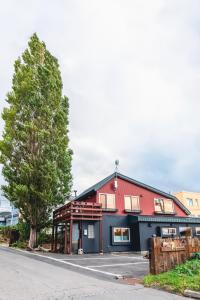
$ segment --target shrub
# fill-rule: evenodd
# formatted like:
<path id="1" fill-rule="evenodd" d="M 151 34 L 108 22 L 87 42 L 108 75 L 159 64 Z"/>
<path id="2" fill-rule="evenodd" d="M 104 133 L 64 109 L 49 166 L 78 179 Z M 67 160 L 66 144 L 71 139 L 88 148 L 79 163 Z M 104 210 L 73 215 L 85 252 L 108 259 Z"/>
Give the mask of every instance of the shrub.
<path id="1" fill-rule="evenodd" d="M 52 238 L 51 234 L 48 233 L 44 230 L 42 231 L 39 233 L 38 232 L 37 243 L 39 245 L 41 245 L 45 243 L 51 243 Z"/>
<path id="2" fill-rule="evenodd" d="M 24 249 L 27 247 L 27 243 L 23 241 L 18 240 L 18 241 L 12 244 L 12 248 L 13 247 Z"/>

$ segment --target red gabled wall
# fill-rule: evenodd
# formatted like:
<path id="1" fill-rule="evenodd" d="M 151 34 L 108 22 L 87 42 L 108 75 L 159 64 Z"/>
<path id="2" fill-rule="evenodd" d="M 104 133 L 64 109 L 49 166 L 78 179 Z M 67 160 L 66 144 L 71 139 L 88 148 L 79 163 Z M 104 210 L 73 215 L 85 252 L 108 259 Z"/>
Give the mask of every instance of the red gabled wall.
<path id="1" fill-rule="evenodd" d="M 140 207 L 141 211 L 140 215 L 155 215 L 154 212 L 154 198 L 158 197 L 167 198 L 160 195 L 158 194 L 143 188 L 135 185 L 120 178 L 118 178 L 118 188 L 116 192 L 115 192 L 113 188 L 114 184 L 114 179 L 113 179 L 98 190 L 96 195 L 92 197 L 90 201 L 95 201 L 99 202 L 99 193 L 108 193 L 112 194 L 115 193 L 116 197 L 116 207 L 119 211 L 110 214 L 128 214 L 124 212 L 124 195 L 128 195 L 139 196 L 140 198 Z M 187 216 L 185 212 L 174 202 L 174 209 L 175 207 L 176 216 L 178 216 L 182 217 Z"/>

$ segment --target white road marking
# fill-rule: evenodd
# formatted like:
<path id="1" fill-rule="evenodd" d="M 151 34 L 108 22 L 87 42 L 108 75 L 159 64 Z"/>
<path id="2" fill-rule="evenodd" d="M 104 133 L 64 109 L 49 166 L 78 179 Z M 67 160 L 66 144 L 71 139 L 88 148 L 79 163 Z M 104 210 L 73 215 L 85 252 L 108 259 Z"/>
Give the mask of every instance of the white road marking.
<path id="1" fill-rule="evenodd" d="M 149 262 L 135 262 L 131 263 L 124 263 L 116 264 L 102 265 L 94 266 L 96 265 L 88 266 L 89 267 L 97 268 L 106 267 L 111 267 L 120 266 L 127 265 L 142 264 L 146 264 Z"/>
<path id="2" fill-rule="evenodd" d="M 118 258 L 116 257 L 95 257 L 97 258 L 93 257 L 83 257 L 81 258 L 73 258 L 75 259 L 71 258 L 72 259 L 68 258 L 60 258 L 60 260 L 69 261 L 71 261 L 76 260 L 74 261 L 80 260 L 78 261 L 85 260 L 112 260 Z M 143 258 L 133 257 L 127 257 L 125 258 L 132 259 L 134 259 L 144 261 L 144 259 Z M 124 256 L 118 256 L 119 260 L 121 257 L 123 258 L 124 258 L 126 257 Z"/>
<path id="3" fill-rule="evenodd" d="M 82 269 L 88 270 L 94 272 L 100 273 L 114 277 L 119 277 L 119 278 L 123 276 L 121 274 L 117 274 L 103 271 L 93 269 L 89 267 L 85 267 L 80 265 L 76 265 L 76 264 L 65 261 L 51 257 L 43 255 L 37 254 L 38 253 L 27 252 L 23 250 L 19 249 L 14 249 L 16 250 L 24 253 L 27 254 L 40 257 L 55 261 L 60 263 L 65 264 Z"/>
<path id="4" fill-rule="evenodd" d="M 138 260 L 136 259 L 141 260 L 146 260 L 141 256 L 142 257 L 134 256 L 128 256 L 122 255 L 118 254 L 120 255 L 114 254 L 110 254 L 113 256 L 121 258 L 134 259 Z"/>

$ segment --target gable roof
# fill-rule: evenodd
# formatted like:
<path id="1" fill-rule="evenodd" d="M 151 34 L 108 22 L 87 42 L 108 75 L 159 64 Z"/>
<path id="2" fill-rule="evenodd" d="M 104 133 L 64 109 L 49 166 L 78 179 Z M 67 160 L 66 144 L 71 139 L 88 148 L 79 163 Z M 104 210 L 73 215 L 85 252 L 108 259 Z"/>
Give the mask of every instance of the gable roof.
<path id="1" fill-rule="evenodd" d="M 97 183 L 89 188 L 87 189 L 79 195 L 77 196 L 75 200 L 81 200 L 86 197 L 94 194 L 102 187 L 112 179 L 116 177 L 120 178 L 126 181 L 143 188 L 156 193 L 160 195 L 168 198 L 173 200 L 187 215 L 190 215 L 190 211 L 173 195 L 169 194 L 158 189 L 150 186 L 138 181 L 124 175 L 120 173 L 116 172 L 115 172 L 110 175 Z"/>

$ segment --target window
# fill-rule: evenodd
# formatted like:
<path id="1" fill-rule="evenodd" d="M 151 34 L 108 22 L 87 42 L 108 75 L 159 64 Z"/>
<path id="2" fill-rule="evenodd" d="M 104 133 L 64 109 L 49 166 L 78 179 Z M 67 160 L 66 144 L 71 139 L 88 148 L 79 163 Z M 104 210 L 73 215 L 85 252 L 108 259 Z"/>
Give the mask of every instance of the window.
<path id="1" fill-rule="evenodd" d="M 172 200 L 171 199 L 167 199 L 158 198 L 154 199 L 155 208 L 155 212 L 158 213 L 167 213 L 165 214 L 170 213 L 168 214 L 174 213 L 174 205 Z"/>
<path id="2" fill-rule="evenodd" d="M 196 235 L 200 235 L 200 227 L 196 227 L 195 229 L 196 231 Z"/>
<path id="3" fill-rule="evenodd" d="M 115 200 L 115 194 L 100 194 L 99 197 L 100 203 L 102 204 L 102 208 L 105 209 L 116 209 Z"/>
<path id="4" fill-rule="evenodd" d="M 94 225 L 92 224 L 90 225 L 88 225 L 88 238 L 90 239 L 94 239 L 95 235 L 94 237 Z"/>
<path id="5" fill-rule="evenodd" d="M 125 196 L 124 198 L 125 210 L 135 211 L 139 211 L 140 209 L 139 201 L 139 197 L 137 196 Z"/>
<path id="6" fill-rule="evenodd" d="M 176 228 L 163 228 L 161 229 L 162 235 L 163 236 L 172 236 L 176 235 L 177 231 L 176 232 Z"/>
<path id="7" fill-rule="evenodd" d="M 197 199 L 195 199 L 195 204 L 198 208 L 199 206 L 199 200 Z"/>
<path id="8" fill-rule="evenodd" d="M 179 230 L 180 236 L 186 237 L 184 236 L 192 236 L 192 228 L 190 227 L 179 227 Z"/>
<path id="9" fill-rule="evenodd" d="M 193 199 L 189 198 L 187 198 L 188 207 L 189 206 L 193 206 Z"/>
<path id="10" fill-rule="evenodd" d="M 130 242 L 130 228 L 114 227 L 113 230 L 113 239 L 114 243 L 119 243 Z"/>

